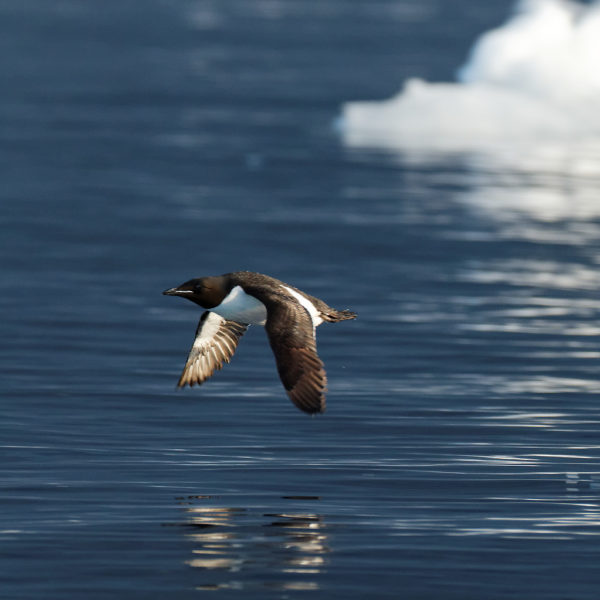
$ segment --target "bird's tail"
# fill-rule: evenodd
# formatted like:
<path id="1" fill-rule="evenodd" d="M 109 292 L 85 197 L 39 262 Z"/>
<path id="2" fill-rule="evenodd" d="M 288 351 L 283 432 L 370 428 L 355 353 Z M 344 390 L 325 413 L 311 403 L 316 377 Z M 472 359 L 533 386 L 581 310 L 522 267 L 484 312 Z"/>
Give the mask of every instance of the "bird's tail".
<path id="1" fill-rule="evenodd" d="M 357 316 L 357 314 L 349 310 L 343 310 L 339 311 L 331 308 L 328 312 L 321 315 L 324 320 L 330 322 L 339 322 L 339 321 L 355 319 Z"/>

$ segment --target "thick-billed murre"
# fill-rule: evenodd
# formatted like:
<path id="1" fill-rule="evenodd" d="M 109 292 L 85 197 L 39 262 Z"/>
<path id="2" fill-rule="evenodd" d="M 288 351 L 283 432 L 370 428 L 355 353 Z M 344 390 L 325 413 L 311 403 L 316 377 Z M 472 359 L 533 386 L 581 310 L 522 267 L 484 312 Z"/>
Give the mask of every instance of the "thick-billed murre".
<path id="1" fill-rule="evenodd" d="M 323 363 L 317 355 L 315 330 L 323 321 L 334 322 L 356 318 L 356 314 L 348 310 L 339 311 L 330 307 L 324 302 L 272 277 L 254 272 L 241 271 L 214 276 L 191 279 L 179 286 L 165 290 L 163 294 L 186 298 L 206 309 L 200 318 L 194 342 L 177 386 L 201 384 L 233 356 L 240 338 L 251 324 L 264 325 L 275 357 L 279 376 L 292 402 L 300 409 L 308 413 L 325 412 L 325 393 L 327 381 Z"/>

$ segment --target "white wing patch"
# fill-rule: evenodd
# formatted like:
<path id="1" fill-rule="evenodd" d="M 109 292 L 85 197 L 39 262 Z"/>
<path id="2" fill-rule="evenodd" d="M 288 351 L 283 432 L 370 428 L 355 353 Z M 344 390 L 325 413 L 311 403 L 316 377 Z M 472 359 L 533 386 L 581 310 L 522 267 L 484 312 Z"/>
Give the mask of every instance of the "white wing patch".
<path id="1" fill-rule="evenodd" d="M 306 309 L 310 316 L 313 324 L 313 328 L 315 328 L 323 322 L 323 320 L 320 316 L 319 312 L 313 304 L 305 297 L 294 290 L 286 286 L 281 286 L 292 296 Z"/>

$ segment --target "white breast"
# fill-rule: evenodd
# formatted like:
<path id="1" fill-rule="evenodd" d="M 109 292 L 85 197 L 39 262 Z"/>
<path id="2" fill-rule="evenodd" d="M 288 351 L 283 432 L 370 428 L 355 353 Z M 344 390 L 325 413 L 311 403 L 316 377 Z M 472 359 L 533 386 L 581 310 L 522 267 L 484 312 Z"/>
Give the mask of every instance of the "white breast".
<path id="1" fill-rule="evenodd" d="M 252 296 L 245 293 L 243 289 L 239 286 L 235 286 L 225 298 L 218 307 L 210 309 L 213 312 L 226 319 L 250 324 L 265 325 L 267 314 L 264 304 Z"/>
<path id="2" fill-rule="evenodd" d="M 313 324 L 314 328 L 323 323 L 323 319 L 320 316 L 319 312 L 313 304 L 306 298 L 302 295 L 290 288 L 286 286 L 282 286 L 290 295 L 297 299 L 300 304 L 306 309 L 310 316 Z"/>

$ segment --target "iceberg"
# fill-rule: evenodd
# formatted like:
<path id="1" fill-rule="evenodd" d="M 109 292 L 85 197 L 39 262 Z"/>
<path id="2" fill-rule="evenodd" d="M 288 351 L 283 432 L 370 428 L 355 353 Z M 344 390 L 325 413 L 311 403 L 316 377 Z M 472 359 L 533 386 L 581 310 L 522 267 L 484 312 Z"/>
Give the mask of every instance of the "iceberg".
<path id="1" fill-rule="evenodd" d="M 368 147 L 393 149 L 446 151 L 491 147 L 508 149 L 517 144 L 577 145 L 588 149 L 600 145 L 600 0 L 588 5 L 570 0 L 521 0 L 508 21 L 500 27 L 485 33 L 476 41 L 465 64 L 458 71 L 457 81 L 453 83 L 438 83 L 415 79 L 408 80 L 396 96 L 383 101 L 349 102 L 343 105 L 339 123 L 344 143 L 351 147 Z"/>

